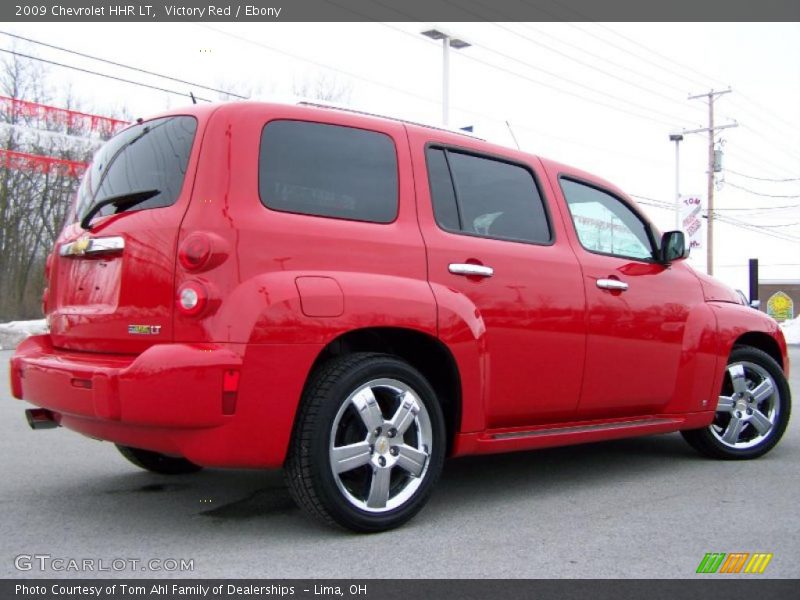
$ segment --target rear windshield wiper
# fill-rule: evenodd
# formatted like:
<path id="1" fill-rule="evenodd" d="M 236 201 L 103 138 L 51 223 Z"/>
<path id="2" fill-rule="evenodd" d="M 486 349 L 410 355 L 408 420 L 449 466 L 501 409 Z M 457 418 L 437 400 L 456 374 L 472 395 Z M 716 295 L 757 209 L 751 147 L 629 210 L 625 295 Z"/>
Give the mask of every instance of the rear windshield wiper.
<path id="1" fill-rule="evenodd" d="M 90 230 L 90 223 L 93 217 L 105 206 L 112 205 L 116 207 L 115 214 L 122 212 L 155 196 L 161 193 L 160 190 L 154 189 L 149 190 L 135 191 L 108 197 L 92 205 L 80 222 L 80 226 L 86 230 Z"/>

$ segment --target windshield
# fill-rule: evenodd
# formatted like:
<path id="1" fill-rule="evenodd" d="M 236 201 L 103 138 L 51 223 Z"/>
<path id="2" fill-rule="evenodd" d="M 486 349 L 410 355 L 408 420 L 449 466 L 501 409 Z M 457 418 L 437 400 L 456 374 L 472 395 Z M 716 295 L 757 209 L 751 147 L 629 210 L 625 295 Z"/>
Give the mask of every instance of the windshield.
<path id="1" fill-rule="evenodd" d="M 182 187 L 197 124 L 196 118 L 188 116 L 175 116 L 157 119 L 132 126 L 110 140 L 96 154 L 79 188 L 75 213 L 78 220 L 87 213 L 91 206 L 111 197 L 121 196 L 146 190 L 159 190 L 158 194 L 132 207 L 131 211 L 170 206 L 176 201 Z M 113 204 L 102 208 L 97 214 L 104 215 L 113 213 L 118 210 Z"/>

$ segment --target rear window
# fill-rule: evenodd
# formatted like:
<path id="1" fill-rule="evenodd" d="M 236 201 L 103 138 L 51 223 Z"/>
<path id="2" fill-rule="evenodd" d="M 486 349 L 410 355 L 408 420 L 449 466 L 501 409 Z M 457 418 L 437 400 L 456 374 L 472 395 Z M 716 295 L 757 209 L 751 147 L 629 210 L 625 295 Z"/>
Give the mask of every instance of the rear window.
<path id="1" fill-rule="evenodd" d="M 128 209 L 139 210 L 170 206 L 175 203 L 181 191 L 197 126 L 196 118 L 189 116 L 175 116 L 156 119 L 130 127 L 110 140 L 96 153 L 79 189 L 76 210 L 77 219 L 82 217 L 93 204 L 108 198 L 150 190 L 159 191 L 154 196 Z M 101 215 L 111 214 L 117 210 L 113 205 L 109 205 L 100 210 Z"/>
<path id="2" fill-rule="evenodd" d="M 397 159 L 393 141 L 385 134 L 342 126 L 296 121 L 281 120 L 268 123 L 262 131 L 259 164 L 259 190 L 262 203 L 269 208 L 280 211 L 377 223 L 389 223 L 396 218 L 398 206 L 398 188 Z"/>

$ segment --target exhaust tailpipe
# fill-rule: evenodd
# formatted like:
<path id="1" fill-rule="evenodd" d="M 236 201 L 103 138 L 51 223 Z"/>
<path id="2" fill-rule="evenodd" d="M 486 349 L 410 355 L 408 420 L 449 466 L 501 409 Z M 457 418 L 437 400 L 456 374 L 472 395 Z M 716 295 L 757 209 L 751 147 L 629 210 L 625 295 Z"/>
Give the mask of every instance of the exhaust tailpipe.
<path id="1" fill-rule="evenodd" d="M 60 426 L 55 417 L 54 413 L 46 409 L 26 409 L 25 413 L 27 421 L 30 427 L 35 430 L 49 429 L 56 428 Z"/>

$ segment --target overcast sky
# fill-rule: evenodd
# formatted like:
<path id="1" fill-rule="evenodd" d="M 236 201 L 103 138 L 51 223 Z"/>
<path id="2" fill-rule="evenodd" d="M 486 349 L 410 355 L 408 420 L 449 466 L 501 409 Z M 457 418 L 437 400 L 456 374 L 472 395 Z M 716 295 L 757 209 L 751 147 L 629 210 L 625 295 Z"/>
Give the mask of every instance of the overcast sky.
<path id="1" fill-rule="evenodd" d="M 673 213 L 657 204 L 674 201 L 675 159 L 670 132 L 707 126 L 707 105 L 701 100 L 688 100 L 687 95 L 731 87 L 733 91 L 716 101 L 716 123 L 738 122 L 740 127 L 719 131 L 725 157 L 715 204 L 726 220 L 735 219 L 739 225 L 717 222 L 715 274 L 734 287 L 747 289 L 746 259 L 760 258 L 763 278 L 800 280 L 800 24 L 665 24 L 471 23 L 449 24 L 370 23 L 350 24 L 239 23 L 197 24 L 2 24 L 4 31 L 192 82 L 268 99 L 289 99 L 294 83 L 325 81 L 349 90 L 347 101 L 354 108 L 436 124 L 441 118 L 441 45 L 418 34 L 432 24 L 472 43 L 472 47 L 451 53 L 451 126 L 473 125 L 478 136 L 513 147 L 508 121 L 523 150 L 583 168 L 616 183 L 628 193 L 649 199 L 643 208 L 662 230 L 673 229 Z M 46 70 L 54 105 L 70 90 L 86 108 L 104 114 L 126 108 L 134 116 L 145 116 L 187 103 L 186 98 L 50 65 Z M 184 93 L 190 87 L 0 35 L 0 47 Z M 689 134 L 681 145 L 681 192 L 706 194 L 707 136 Z M 698 269 L 705 269 L 705 250 L 689 259 Z M 216 93 L 193 86 L 196 96 L 217 98 Z"/>

